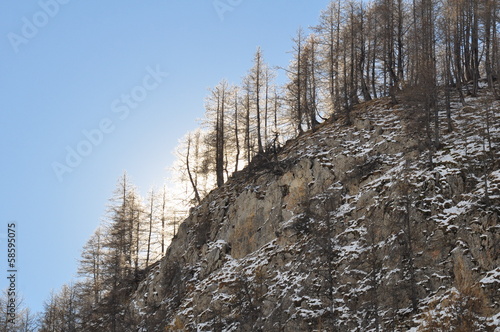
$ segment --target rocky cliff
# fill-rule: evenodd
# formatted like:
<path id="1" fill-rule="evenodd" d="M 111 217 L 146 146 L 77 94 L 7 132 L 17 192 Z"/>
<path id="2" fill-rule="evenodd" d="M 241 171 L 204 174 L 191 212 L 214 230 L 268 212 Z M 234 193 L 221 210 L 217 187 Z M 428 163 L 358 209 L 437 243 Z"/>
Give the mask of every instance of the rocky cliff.
<path id="1" fill-rule="evenodd" d="M 353 110 L 351 126 L 332 121 L 286 144 L 278 154 L 265 155 L 234 176 L 222 187 L 211 192 L 181 225 L 164 258 L 146 276 L 133 295 L 129 305 L 144 331 L 353 331 L 433 331 L 459 325 L 463 331 L 495 331 L 500 321 L 500 266 L 499 254 L 500 172 L 499 167 L 500 121 L 499 102 L 484 104 L 484 98 L 466 100 L 470 106 L 453 105 L 452 114 L 453 131 L 447 132 L 443 114 L 439 149 L 430 152 L 415 110 L 398 105 L 392 107 L 386 98 L 366 103 Z"/>

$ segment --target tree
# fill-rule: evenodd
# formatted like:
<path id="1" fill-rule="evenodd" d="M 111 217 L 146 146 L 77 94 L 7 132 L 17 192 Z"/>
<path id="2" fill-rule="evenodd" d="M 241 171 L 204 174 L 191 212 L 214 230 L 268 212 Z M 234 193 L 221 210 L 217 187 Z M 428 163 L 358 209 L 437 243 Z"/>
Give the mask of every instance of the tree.
<path id="1" fill-rule="evenodd" d="M 37 330 L 38 326 L 37 317 L 33 314 L 29 308 L 24 306 L 22 297 L 17 292 L 14 297 L 10 294 L 8 289 L 5 289 L 0 296 L 0 330 L 7 332 L 33 332 Z"/>
<path id="2" fill-rule="evenodd" d="M 40 332 L 51 332 L 62 331 L 61 323 L 59 320 L 58 305 L 56 295 L 51 291 L 50 299 L 44 303 L 44 310 L 42 314 Z"/>
<path id="3" fill-rule="evenodd" d="M 187 195 L 189 203 L 200 204 L 204 192 L 203 188 L 200 188 L 200 178 L 204 176 L 206 178 L 210 171 L 203 157 L 204 149 L 203 139 L 201 130 L 199 129 L 193 132 L 188 132 L 180 141 L 180 143 L 176 150 L 177 160 L 179 164 L 176 169 L 179 173 L 179 182 L 188 182 L 192 189 L 192 193 Z"/>
<path id="4" fill-rule="evenodd" d="M 225 119 L 230 99 L 230 87 L 226 80 L 222 80 L 211 92 L 206 104 L 206 117 L 205 124 L 208 128 L 208 144 L 213 152 L 213 155 L 207 155 L 208 159 L 205 161 L 215 160 L 215 169 L 216 183 L 218 187 L 222 186 L 226 180 L 224 175 L 226 160 L 225 154 L 226 150 L 226 146 L 225 142 L 227 138 L 226 133 L 226 121 Z"/>
<path id="5" fill-rule="evenodd" d="M 403 72 L 402 33 L 402 5 L 400 0 L 380 0 L 377 5 L 379 10 L 382 29 L 383 33 L 382 38 L 383 44 L 384 78 L 384 82 L 387 82 L 389 87 L 399 87 L 399 80 L 402 79 Z M 398 6 L 400 10 L 396 10 Z M 387 75 L 389 76 L 389 80 L 387 79 Z"/>
<path id="6" fill-rule="evenodd" d="M 253 144 L 251 134 L 252 130 L 251 113 L 251 85 L 250 80 L 247 75 L 243 80 L 243 84 L 242 88 L 244 92 L 243 110 L 244 112 L 244 143 L 246 154 L 246 158 L 247 164 L 250 164 L 253 153 Z"/>
<path id="7" fill-rule="evenodd" d="M 488 85 L 494 96 L 497 100 L 499 96 L 495 86 L 494 81 L 498 76 L 498 47 L 497 24 L 498 19 L 497 10 L 498 3 L 494 0 L 485 0 L 483 6 L 482 19 L 484 27 L 484 42 L 485 64 L 485 69 Z"/>
<path id="8" fill-rule="evenodd" d="M 359 46 L 359 53 L 357 61 L 357 69 L 360 81 L 361 92 L 365 101 L 368 101 L 372 99 L 369 89 L 368 84 L 369 76 L 369 72 L 367 72 L 365 77 L 365 67 L 367 67 L 367 46 L 365 29 L 366 23 L 366 12 L 364 8 L 363 3 L 360 3 L 358 13 L 358 27 L 357 42 Z"/>
<path id="9" fill-rule="evenodd" d="M 133 277 L 137 280 L 140 268 L 141 268 L 140 262 L 141 244 L 141 235 L 143 231 L 143 227 L 142 218 L 145 211 L 144 207 L 142 205 L 142 200 L 136 192 L 132 192 L 130 196 L 130 203 L 129 207 L 130 219 L 130 234 L 129 236 L 131 249 L 131 253 L 130 262 L 134 261 L 133 262 Z"/>
<path id="10" fill-rule="evenodd" d="M 161 251 L 162 257 L 166 252 L 166 243 L 165 239 L 166 235 L 166 217 L 167 197 L 167 193 L 166 186 L 163 186 L 161 204 L 160 212 L 161 214 Z"/>
<path id="11" fill-rule="evenodd" d="M 121 322 L 118 317 L 122 309 L 122 304 L 130 289 L 138 278 L 139 267 L 139 243 L 141 214 L 143 210 L 140 197 L 135 188 L 129 181 L 126 172 L 119 180 L 109 208 L 108 217 L 107 234 L 106 241 L 102 244 L 106 250 L 106 254 L 104 262 L 104 282 L 106 287 L 109 291 L 103 308 L 107 311 L 106 313 L 110 318 L 110 330 L 114 332 L 121 330 Z"/>
<path id="12" fill-rule="evenodd" d="M 259 46 L 254 57 L 254 65 L 250 71 L 249 78 L 251 83 L 254 100 L 256 120 L 256 131 L 257 139 L 258 153 L 261 153 L 265 150 L 263 150 L 261 126 L 261 91 L 262 91 L 265 79 L 264 76 L 265 71 L 264 66 L 262 52 Z"/>
<path id="13" fill-rule="evenodd" d="M 81 258 L 79 262 L 78 273 L 79 276 L 84 278 L 84 284 L 86 285 L 84 292 L 88 293 L 93 299 L 92 305 L 95 306 L 100 302 L 103 290 L 103 262 L 105 254 L 103 246 L 104 238 L 103 229 L 99 226 L 94 233 L 83 247 Z"/>
<path id="14" fill-rule="evenodd" d="M 419 31 L 418 43 L 413 44 L 415 48 L 412 52 L 411 58 L 420 69 L 416 72 L 412 82 L 407 85 L 412 88 L 407 90 L 404 102 L 407 107 L 412 110 L 412 117 L 413 123 L 417 129 L 425 134 L 425 145 L 428 150 L 428 163 L 430 168 L 433 169 L 433 155 L 435 150 L 439 148 L 440 144 L 439 119 L 439 111 L 437 103 L 437 91 L 438 93 L 436 50 L 436 24 L 435 26 L 436 15 L 435 0 L 421 0 L 418 3 L 414 2 L 413 11 L 414 21 L 418 25 L 413 28 Z"/>
<path id="15" fill-rule="evenodd" d="M 379 232 L 375 223 L 376 222 L 372 215 L 372 211 L 370 211 L 370 215 L 368 217 L 371 221 L 369 222 L 366 236 L 367 254 L 366 258 L 368 267 L 366 282 L 368 287 L 369 297 L 367 316 L 366 328 L 371 325 L 372 320 L 377 332 L 380 331 L 382 323 L 380 315 L 380 304 L 381 284 L 383 264 L 380 251 L 381 251 L 380 246 Z"/>
<path id="16" fill-rule="evenodd" d="M 445 6 L 446 12 L 446 19 L 450 24 L 450 34 L 454 58 L 453 65 L 453 75 L 457 91 L 463 105 L 465 102 L 462 89 L 464 79 L 465 81 L 463 70 L 463 37 L 464 39 L 463 32 L 464 22 L 462 13 L 463 1 L 448 1 Z"/>
<path id="17" fill-rule="evenodd" d="M 342 53 L 342 70 L 343 92 L 343 105 L 345 116 L 345 125 L 351 125 L 351 112 L 354 106 L 358 103 L 357 84 L 357 74 L 355 62 L 357 57 L 355 40 L 356 38 L 356 5 L 353 0 L 346 3 L 347 9 L 347 16 L 346 25 L 342 32 L 342 36 L 344 47 Z"/>
<path id="18" fill-rule="evenodd" d="M 454 131 L 453 130 L 451 115 L 451 91 L 453 83 L 452 66 L 453 60 L 452 47 L 451 28 L 448 20 L 449 14 L 447 14 L 445 8 L 445 13 L 440 16 L 440 29 L 443 37 L 444 47 L 444 51 L 442 63 L 442 75 L 444 78 L 444 82 L 445 105 L 447 120 L 448 132 Z"/>
<path id="19" fill-rule="evenodd" d="M 220 187 L 224 184 L 224 156 L 225 134 L 225 114 L 227 86 L 226 82 L 222 82 L 220 87 L 217 87 L 217 110 L 216 133 L 216 172 L 217 186 Z"/>
<path id="20" fill-rule="evenodd" d="M 332 217 L 322 218 L 321 215 L 315 212 L 313 207 L 308 207 L 306 211 L 303 222 L 311 225 L 309 230 L 312 234 L 313 243 L 318 256 L 322 258 L 320 266 L 315 268 L 322 281 L 318 290 L 320 298 L 326 297 L 329 302 L 326 305 L 327 310 L 326 321 L 333 331 L 339 330 L 338 321 L 338 305 L 337 290 L 339 286 L 338 262 L 341 255 L 335 225 L 339 221 Z M 330 213 L 336 210 L 336 201 L 333 199 L 325 199 L 323 208 Z"/>
<path id="21" fill-rule="evenodd" d="M 155 198 L 155 194 L 154 189 L 151 189 L 148 198 L 148 205 L 147 220 L 148 224 L 147 231 L 147 240 L 146 259 L 145 266 L 146 270 L 149 267 L 150 257 L 152 257 L 152 239 L 156 214 Z"/>
<path id="22" fill-rule="evenodd" d="M 340 0 L 335 1 L 331 1 L 326 9 L 321 13 L 319 25 L 313 28 L 318 36 L 320 48 L 320 60 L 322 71 L 324 74 L 324 84 L 328 93 L 328 104 L 330 108 L 330 113 L 333 114 L 341 109 L 340 90 L 340 77 L 341 31 L 342 20 L 341 11 Z"/>
<path id="23" fill-rule="evenodd" d="M 276 100 L 272 98 L 276 97 L 276 93 L 274 96 L 271 95 L 271 90 L 273 89 L 272 82 L 276 75 L 274 71 L 270 67 L 266 65 L 264 69 L 264 88 L 265 92 L 264 113 L 264 141 L 267 147 L 269 143 L 269 131 L 270 109 L 273 105 L 276 106 Z M 277 111 L 275 108 L 275 112 Z M 276 125 L 276 120 L 275 123 Z"/>
<path id="24" fill-rule="evenodd" d="M 304 107 L 303 103 L 304 79 L 303 80 L 304 73 L 303 62 L 304 58 L 303 55 L 303 50 L 305 39 L 303 30 L 300 28 L 297 33 L 297 36 L 293 40 L 295 45 L 293 46 L 294 57 L 288 69 L 289 82 L 286 87 L 288 96 L 287 99 L 297 135 L 301 135 L 304 131 L 302 125 L 304 118 Z"/>
<path id="25" fill-rule="evenodd" d="M 304 98 L 305 111 L 307 126 L 308 129 L 312 129 L 314 131 L 317 127 L 319 123 L 317 119 L 318 107 L 318 88 L 317 73 L 318 69 L 317 52 L 317 41 L 315 35 L 310 35 L 306 42 L 302 53 L 303 59 L 302 59 L 304 71 L 302 78 L 304 80 L 303 85 L 303 89 L 300 90 L 304 92 L 303 100 Z"/>
<path id="26" fill-rule="evenodd" d="M 437 104 L 436 60 L 435 49 L 435 28 L 434 24 L 435 16 L 434 0 L 422 0 L 421 5 L 421 19 L 422 39 L 421 50 L 423 70 L 422 71 L 421 85 L 424 99 L 424 109 L 427 115 L 427 119 L 426 123 L 427 133 L 430 143 L 429 143 L 431 151 L 439 146 L 439 120 Z M 433 111 L 434 115 L 434 134 L 431 133 L 430 123 Z M 434 136 L 434 140 L 432 140 L 432 136 Z M 432 161 L 430 163 L 432 166 Z"/>
<path id="27" fill-rule="evenodd" d="M 235 161 L 234 172 L 237 172 L 238 170 L 240 155 L 240 143 L 239 134 L 240 136 L 239 127 L 239 115 L 238 106 L 240 102 L 238 95 L 238 89 L 236 86 L 233 91 L 234 101 L 233 99 L 234 111 L 234 122 L 233 120 L 234 126 L 234 140 L 236 153 L 235 154 Z"/>
<path id="28" fill-rule="evenodd" d="M 44 311 L 42 315 L 40 332 L 75 332 L 80 330 L 80 322 L 78 318 L 77 294 L 75 285 L 64 285 L 58 293 L 52 293 L 49 300 L 44 305 Z"/>
<path id="29" fill-rule="evenodd" d="M 26 308 L 20 312 L 20 322 L 19 331 L 22 332 L 33 332 L 38 331 L 38 317 L 35 313 L 34 315 L 29 308 Z"/>
<path id="30" fill-rule="evenodd" d="M 407 177 L 407 174 L 405 173 L 403 182 L 399 183 L 402 193 L 401 201 L 397 205 L 401 214 L 400 220 L 401 220 L 400 228 L 401 244 L 402 242 L 401 261 L 402 265 L 401 269 L 403 273 L 403 281 L 405 285 L 405 289 L 411 302 L 411 307 L 413 312 L 416 313 L 418 309 L 418 286 L 416 276 L 415 253 L 414 242 L 416 242 L 416 234 L 414 230 L 414 221 L 412 217 L 413 211 L 413 201 L 411 193 L 411 187 Z"/>

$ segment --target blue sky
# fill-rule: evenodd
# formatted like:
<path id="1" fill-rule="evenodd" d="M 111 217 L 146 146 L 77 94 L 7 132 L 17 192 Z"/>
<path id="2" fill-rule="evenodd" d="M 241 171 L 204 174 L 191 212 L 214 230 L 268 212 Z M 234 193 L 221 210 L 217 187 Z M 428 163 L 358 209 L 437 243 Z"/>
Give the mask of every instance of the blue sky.
<path id="1" fill-rule="evenodd" d="M 144 195 L 151 186 L 161 186 L 168 174 L 166 169 L 174 160 L 173 152 L 182 134 L 197 127 L 197 120 L 203 116 L 204 99 L 208 89 L 224 78 L 233 83 L 238 83 L 252 65 L 252 58 L 258 45 L 262 48 L 269 65 L 286 66 L 291 58 L 292 39 L 300 25 L 306 28 L 317 23 L 320 12 L 330 1 L 280 0 L 174 0 L 128 1 L 26 0 L 17 2 L 5 1 L 0 4 L 0 149 L 1 153 L 0 176 L 1 221 L 0 228 L 0 287 L 6 288 L 6 242 L 7 224 L 15 220 L 18 226 L 18 289 L 33 310 L 39 311 L 52 289 L 56 290 L 74 278 L 81 248 L 102 219 L 118 178 L 125 169 Z M 215 4 L 222 6 L 218 13 Z"/>

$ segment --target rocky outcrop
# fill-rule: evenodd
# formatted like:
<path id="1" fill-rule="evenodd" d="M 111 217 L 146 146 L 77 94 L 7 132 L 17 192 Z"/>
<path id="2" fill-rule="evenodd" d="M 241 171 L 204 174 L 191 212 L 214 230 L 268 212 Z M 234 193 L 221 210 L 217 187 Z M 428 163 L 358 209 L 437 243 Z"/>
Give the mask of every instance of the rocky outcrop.
<path id="1" fill-rule="evenodd" d="M 229 180 L 222 188 L 212 191 L 181 225 L 165 256 L 140 284 L 129 305 L 145 330 L 212 331 L 424 331 L 449 324 L 470 323 L 478 330 L 493 331 L 499 322 L 500 300 L 499 235 L 498 216 L 500 212 L 500 174 L 499 165 L 500 121 L 498 112 L 493 116 L 491 134 L 486 138 L 483 128 L 484 110 L 478 109 L 473 115 L 456 107 L 453 112 L 456 131 L 442 135 L 440 149 L 432 154 L 432 168 L 428 163 L 430 153 L 408 119 L 408 109 L 390 107 L 384 99 L 362 105 L 356 112 L 352 126 L 329 123 L 286 144 L 275 160 L 265 163 L 255 163 Z"/>

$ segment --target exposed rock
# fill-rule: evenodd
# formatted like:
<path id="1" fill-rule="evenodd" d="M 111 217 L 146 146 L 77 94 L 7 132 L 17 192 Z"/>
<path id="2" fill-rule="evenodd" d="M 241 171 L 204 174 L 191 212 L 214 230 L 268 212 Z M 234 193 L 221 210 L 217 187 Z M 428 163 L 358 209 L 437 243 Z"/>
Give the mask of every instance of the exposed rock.
<path id="1" fill-rule="evenodd" d="M 373 331 L 378 327 L 382 331 L 424 330 L 429 316 L 438 319 L 448 313 L 446 306 L 460 305 L 459 300 L 473 293 L 482 299 L 479 315 L 483 329 L 494 331 L 492 318 L 500 312 L 499 232 L 498 217 L 500 210 L 500 178 L 498 150 L 482 152 L 481 135 L 472 135 L 465 140 L 460 131 L 461 127 L 481 131 L 481 114 L 459 114 L 454 118 L 457 131 L 442 137 L 442 148 L 433 155 L 434 169 L 427 168 L 427 153 L 418 137 L 407 134 L 404 110 L 379 107 L 373 102 L 358 110 L 352 126 L 347 127 L 334 123 L 323 125 L 314 133 L 307 133 L 286 145 L 275 166 L 258 169 L 251 175 L 239 173 L 219 189 L 209 194 L 180 227 L 161 263 L 143 280 L 130 302 L 146 330 L 213 331 Z M 488 203 L 484 199 L 484 169 L 478 161 L 488 157 Z M 500 143 L 499 115 L 497 111 L 492 134 L 494 147 Z"/>

